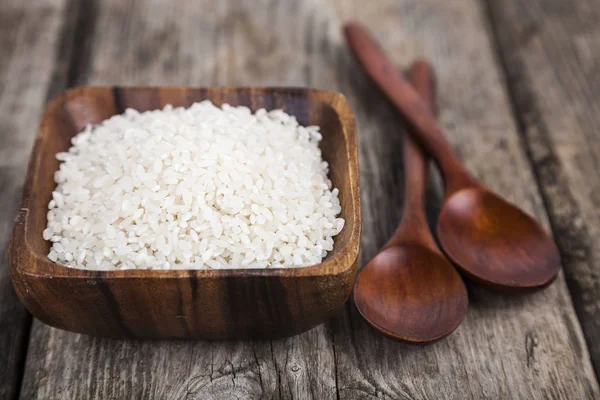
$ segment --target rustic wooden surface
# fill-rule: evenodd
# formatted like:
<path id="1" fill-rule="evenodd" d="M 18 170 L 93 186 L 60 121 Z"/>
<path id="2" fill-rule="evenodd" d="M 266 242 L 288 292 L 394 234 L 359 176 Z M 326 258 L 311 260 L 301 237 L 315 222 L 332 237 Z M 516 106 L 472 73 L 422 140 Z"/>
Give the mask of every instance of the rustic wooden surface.
<path id="1" fill-rule="evenodd" d="M 600 227 L 600 84 L 597 78 L 600 70 L 600 6 L 596 0 L 584 0 L 571 3 L 557 1 L 521 0 L 499 1 L 489 0 L 493 28 L 496 33 L 511 90 L 511 96 L 531 161 L 534 166 L 565 266 L 565 276 L 589 347 L 596 373 L 600 374 Z"/>
<path id="2" fill-rule="evenodd" d="M 12 399 L 19 393 L 25 350 L 29 334 L 30 317 L 18 300 L 10 282 L 7 260 L 7 248 L 10 237 L 25 174 L 28 159 L 37 127 L 39 117 L 46 101 L 52 75 L 56 66 L 55 54 L 58 35 L 62 25 L 64 4 L 56 1 L 41 2 L 16 0 L 0 2 L 0 226 L 0 399 Z"/>
<path id="3" fill-rule="evenodd" d="M 593 0 L 570 2 L 555 0 L 439 0 L 221 1 L 152 1 L 0 0 L 0 183 L 0 244 L 4 253 L 37 122 L 48 95 L 75 84 L 268 85 L 296 85 L 338 90 L 347 95 L 358 119 L 363 215 L 362 266 L 385 242 L 401 217 L 402 161 L 396 156 L 401 145 L 403 124 L 358 68 L 343 44 L 339 23 L 349 18 L 361 19 L 370 28 L 400 68 L 419 55 L 430 58 L 438 71 L 440 119 L 461 159 L 482 182 L 527 210 L 555 235 L 563 256 L 569 290 L 562 273 L 549 289 L 531 296 L 508 298 L 469 286 L 471 308 L 464 323 L 449 338 L 428 347 L 406 346 L 377 335 L 363 322 L 352 304 L 330 321 L 302 335 L 285 340 L 254 342 L 143 342 L 97 339 L 53 329 L 34 320 L 30 331 L 26 314 L 15 298 L 8 280 L 5 255 L 0 266 L 0 398 L 47 399 L 120 399 L 124 398 L 189 399 L 253 398 L 342 399 L 384 398 L 393 399 L 599 399 L 600 393 L 589 352 L 598 360 L 599 217 L 598 140 L 598 87 L 595 77 L 600 56 L 597 26 L 599 8 Z M 431 214 L 439 209 L 439 180 L 435 177 L 429 196 Z"/>

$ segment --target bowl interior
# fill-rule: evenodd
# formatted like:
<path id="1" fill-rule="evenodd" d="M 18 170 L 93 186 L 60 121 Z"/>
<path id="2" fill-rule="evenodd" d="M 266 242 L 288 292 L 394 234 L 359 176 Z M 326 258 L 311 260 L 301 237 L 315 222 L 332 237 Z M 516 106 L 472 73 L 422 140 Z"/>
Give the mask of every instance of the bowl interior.
<path id="1" fill-rule="evenodd" d="M 39 258 L 45 260 L 44 264 L 67 270 L 69 275 L 84 274 L 92 271 L 77 270 L 57 265 L 46 258 L 50 244 L 41 237 L 46 225 L 47 205 L 56 186 L 52 176 L 60 164 L 55 157 L 56 153 L 67 150 L 71 144 L 70 140 L 88 124 L 94 124 L 122 112 L 128 107 L 143 111 L 161 108 L 167 104 L 187 107 L 193 103 L 207 99 L 218 105 L 226 103 L 233 105 L 244 105 L 255 111 L 261 108 L 269 110 L 279 108 L 296 117 L 301 125 L 320 125 L 323 136 L 320 146 L 324 160 L 329 163 L 329 175 L 334 187 L 339 188 L 342 211 L 340 216 L 345 219 L 345 226 L 341 233 L 334 238 L 334 246 L 321 265 L 301 268 L 279 269 L 295 275 L 327 265 L 327 269 L 348 268 L 336 262 L 346 251 L 358 252 L 360 229 L 360 214 L 358 194 L 358 179 L 355 130 L 353 118 L 345 98 L 339 93 L 297 88 L 276 89 L 260 88 L 199 88 L 159 87 L 153 88 L 81 87 L 67 91 L 52 101 L 45 112 L 30 165 L 28 180 L 24 193 L 24 204 L 28 211 L 25 223 L 25 240 L 27 248 Z M 273 274 L 278 269 L 242 270 Z M 131 271 L 107 271 L 107 273 L 126 272 Z M 220 272 L 241 270 L 218 270 Z"/>

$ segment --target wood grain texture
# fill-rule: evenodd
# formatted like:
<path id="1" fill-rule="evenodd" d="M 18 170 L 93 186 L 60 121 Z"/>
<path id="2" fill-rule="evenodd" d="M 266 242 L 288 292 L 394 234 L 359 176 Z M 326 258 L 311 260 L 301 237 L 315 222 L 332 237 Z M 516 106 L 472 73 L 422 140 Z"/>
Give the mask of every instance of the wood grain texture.
<path id="1" fill-rule="evenodd" d="M 396 156 L 401 145 L 402 122 L 359 70 L 343 45 L 339 27 L 344 18 L 360 18 L 368 25 L 399 65 L 408 65 L 417 55 L 430 57 L 439 72 L 440 118 L 456 151 L 478 178 L 512 201 L 521 204 L 548 228 L 547 219 L 512 118 L 506 93 L 485 27 L 483 13 L 475 0 L 439 1 L 315 1 L 198 1 L 172 2 L 115 0 L 96 2 L 92 32 L 81 40 L 80 46 L 94 50 L 73 68 L 76 83 L 166 85 L 303 85 L 342 91 L 348 96 L 358 119 L 364 229 L 362 263 L 370 259 L 391 235 L 401 215 L 402 185 L 402 160 Z M 402 345 L 379 336 L 363 323 L 352 305 L 327 323 L 297 337 L 269 342 L 141 342 L 98 339 L 54 329 L 34 320 L 21 398 L 26 399 L 66 398 L 238 399 L 353 399 L 376 398 L 403 399 L 495 399 L 598 398 L 600 393 L 589 362 L 589 356 L 562 276 L 545 292 L 522 298 L 507 298 L 471 288 L 471 310 L 462 326 L 446 340 L 425 348 Z M 431 209 L 439 208 L 439 190 L 429 192 Z"/>
<path id="2" fill-rule="evenodd" d="M 210 88 L 200 89 L 176 87 L 96 87 L 82 86 L 67 91 L 54 98 L 45 111 L 32 155 L 8 254 L 13 284 L 21 300 L 32 314 L 48 325 L 80 333 L 113 338 L 178 339 L 257 339 L 286 337 L 306 331 L 324 322 L 341 308 L 349 297 L 355 279 L 359 250 L 361 226 L 357 140 L 354 119 L 344 96 L 335 92 L 301 88 L 274 89 L 264 88 Z M 43 240 L 42 233 L 47 225 L 48 204 L 55 188 L 54 174 L 60 164 L 55 154 L 69 150 L 72 138 L 90 124 L 96 124 L 130 108 L 142 111 L 161 109 L 168 104 L 174 107 L 188 107 L 207 98 L 217 105 L 246 106 L 253 110 L 278 108 L 296 117 L 303 126 L 321 126 L 324 138 L 319 144 L 323 159 L 327 161 L 332 184 L 338 191 L 345 227 L 336 237 L 332 251 L 318 265 L 302 268 L 246 269 L 238 270 L 174 270 L 92 271 L 65 267 L 47 259 L 50 242 Z"/>
<path id="3" fill-rule="evenodd" d="M 489 14 L 506 70 L 516 114 L 543 194 L 557 242 L 563 255 L 565 275 L 590 351 L 597 375 L 600 374 L 600 247 L 597 242 L 600 237 L 600 113 L 600 84 L 597 77 L 600 67 L 600 8 L 597 1 L 585 0 L 569 3 L 558 1 L 510 1 L 487 1 Z"/>
<path id="4" fill-rule="evenodd" d="M 26 345 L 29 333 L 30 317 L 18 300 L 9 278 L 6 250 L 11 233 L 28 158 L 35 135 L 37 120 L 42 110 L 53 71 L 55 54 L 63 19 L 64 2 L 59 0 L 30 1 L 14 0 L 0 2 L 0 224 L 0 399 L 11 399 L 17 396 L 24 363 Z"/>

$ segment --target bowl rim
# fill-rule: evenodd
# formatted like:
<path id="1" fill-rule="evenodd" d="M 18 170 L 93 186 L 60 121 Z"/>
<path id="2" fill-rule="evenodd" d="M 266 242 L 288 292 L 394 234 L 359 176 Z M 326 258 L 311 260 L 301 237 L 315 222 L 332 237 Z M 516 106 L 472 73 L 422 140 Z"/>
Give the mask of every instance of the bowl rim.
<path id="1" fill-rule="evenodd" d="M 33 277 L 48 278 L 89 279 L 179 279 L 202 278 L 267 277 L 288 278 L 332 276 L 345 273 L 352 268 L 358 260 L 362 227 L 358 159 L 358 142 L 354 115 L 345 96 L 339 92 L 300 87 L 266 86 L 251 86 L 229 87 L 214 86 L 204 87 L 180 86 L 125 86 L 87 85 L 70 88 L 60 93 L 49 101 L 42 115 L 27 169 L 25 184 L 19 206 L 8 251 L 9 265 L 12 272 Z M 28 232 L 27 225 L 32 188 L 36 178 L 45 142 L 49 136 L 48 120 L 56 110 L 68 101 L 83 95 L 89 95 L 118 90 L 198 90 L 207 92 L 233 93 L 243 91 L 256 91 L 266 94 L 283 94 L 305 97 L 328 105 L 334 110 L 340 121 L 342 133 L 345 139 L 345 155 L 348 159 L 348 179 L 350 187 L 350 200 L 353 204 L 351 214 L 352 224 L 345 223 L 344 229 L 349 227 L 351 231 L 346 245 L 335 255 L 322 263 L 303 267 L 218 269 L 176 269 L 166 270 L 144 269 L 112 270 L 89 270 L 68 267 L 52 261 L 33 250 L 28 239 L 32 235 Z M 31 270 L 28 266 L 29 262 L 19 263 L 22 257 L 42 267 Z M 26 255 L 17 254 L 21 251 L 26 251 Z"/>

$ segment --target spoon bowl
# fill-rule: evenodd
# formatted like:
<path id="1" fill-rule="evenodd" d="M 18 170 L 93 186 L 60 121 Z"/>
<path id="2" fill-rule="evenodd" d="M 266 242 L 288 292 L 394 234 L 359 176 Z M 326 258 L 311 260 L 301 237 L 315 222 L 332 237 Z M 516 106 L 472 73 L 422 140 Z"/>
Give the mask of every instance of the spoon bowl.
<path id="1" fill-rule="evenodd" d="M 423 246 L 409 244 L 389 247 L 382 251 L 363 268 L 355 283 L 354 300 L 359 313 L 375 328 L 391 338 L 420 343 L 436 341 L 445 337 L 457 328 L 463 319 L 468 307 L 467 293 L 460 276 L 450 263 L 438 252 Z"/>
<path id="2" fill-rule="evenodd" d="M 542 287 L 552 282 L 557 276 L 560 257 L 554 242 L 534 219 L 513 205 L 481 186 L 476 186 L 454 192 L 446 199 L 438 220 L 437 231 L 438 237 L 445 251 L 456 263 L 458 267 L 472 279 L 481 284 L 498 289 L 509 287 L 522 289 Z"/>

